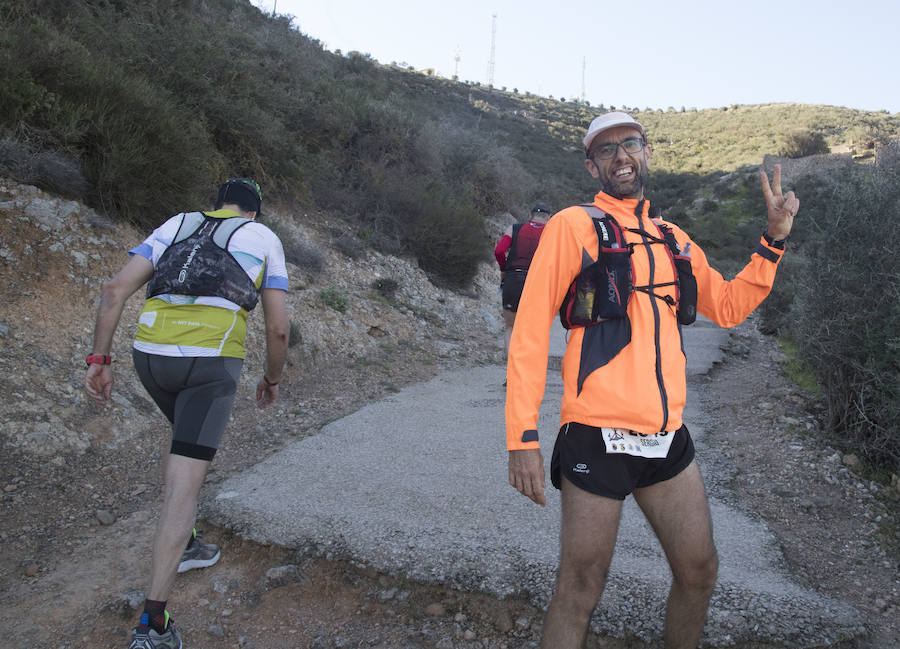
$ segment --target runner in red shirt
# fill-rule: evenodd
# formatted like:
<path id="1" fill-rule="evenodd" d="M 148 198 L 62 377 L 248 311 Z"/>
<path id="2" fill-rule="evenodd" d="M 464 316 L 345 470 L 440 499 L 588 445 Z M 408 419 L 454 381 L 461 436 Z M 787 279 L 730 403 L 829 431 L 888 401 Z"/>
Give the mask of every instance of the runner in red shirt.
<path id="1" fill-rule="evenodd" d="M 523 290 L 528 269 L 538 245 L 543 229 L 551 215 L 551 208 L 546 203 L 536 202 L 531 209 L 529 221 L 512 225 L 508 227 L 496 245 L 494 253 L 501 272 L 501 285 L 503 312 L 505 327 L 505 350 L 508 351 L 510 339 L 520 298 Z"/>

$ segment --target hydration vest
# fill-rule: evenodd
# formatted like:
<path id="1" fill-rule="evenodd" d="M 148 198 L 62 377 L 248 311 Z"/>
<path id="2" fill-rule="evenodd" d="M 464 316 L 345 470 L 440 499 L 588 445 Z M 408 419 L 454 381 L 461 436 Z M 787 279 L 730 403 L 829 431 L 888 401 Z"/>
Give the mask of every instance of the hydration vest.
<path id="1" fill-rule="evenodd" d="M 260 291 L 227 248 L 229 241 L 237 230 L 252 220 L 240 217 L 215 218 L 201 212 L 184 213 L 181 224 L 172 243 L 163 253 L 157 263 L 154 274 L 148 283 L 147 298 L 163 294 L 173 294 L 193 296 L 221 297 L 235 303 L 249 312 L 257 305 Z"/>
<path id="2" fill-rule="evenodd" d="M 637 228 L 627 230 L 638 233 L 651 242 L 665 245 L 677 281 L 637 286 L 633 283 L 634 272 L 631 257 L 635 243 L 625 243 L 623 230 L 613 217 L 593 205 L 580 205 L 591 219 L 598 237 L 599 247 L 597 260 L 582 270 L 572 283 L 560 307 L 559 315 L 562 326 L 568 329 L 589 326 L 612 319 L 626 318 L 628 303 L 634 291 L 641 291 L 676 308 L 678 322 L 686 326 L 696 320 L 697 287 L 690 263 L 690 257 L 683 254 L 670 228 L 657 219 L 659 210 L 652 211 L 650 221 L 658 231 L 657 235 Z M 677 299 L 655 293 L 654 288 L 676 285 Z"/>
<path id="3" fill-rule="evenodd" d="M 512 228 L 512 240 L 507 255 L 505 271 L 527 270 L 538 246 L 539 240 L 543 230 L 544 224 L 539 224 L 540 228 L 533 227 L 526 229 L 526 236 L 520 237 L 521 229 L 526 225 L 533 222 L 514 224 Z"/>

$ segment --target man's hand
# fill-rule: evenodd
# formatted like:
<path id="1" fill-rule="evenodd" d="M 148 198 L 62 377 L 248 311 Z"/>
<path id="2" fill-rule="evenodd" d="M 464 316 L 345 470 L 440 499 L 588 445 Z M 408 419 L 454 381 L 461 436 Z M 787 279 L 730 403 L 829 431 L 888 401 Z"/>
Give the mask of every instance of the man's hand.
<path id="1" fill-rule="evenodd" d="M 779 240 L 784 239 L 788 236 L 792 228 L 794 218 L 799 210 L 800 202 L 796 197 L 793 191 L 789 191 L 786 195 L 782 195 L 781 178 L 781 166 L 776 164 L 774 168 L 772 184 L 770 188 L 768 177 L 765 171 L 760 171 L 761 184 L 767 207 L 768 215 L 768 235 L 773 239 Z"/>
<path id="2" fill-rule="evenodd" d="M 521 493 L 543 507 L 547 504 L 544 493 L 545 475 L 543 463 L 543 456 L 540 449 L 509 450 L 509 483 Z"/>
<path id="3" fill-rule="evenodd" d="M 257 407 L 260 409 L 264 409 L 270 406 L 277 400 L 278 394 L 278 385 L 272 385 L 267 382 L 265 378 L 261 378 L 257 385 L 256 396 Z"/>
<path id="4" fill-rule="evenodd" d="M 113 381 L 113 377 L 111 369 L 109 365 L 99 364 L 92 364 L 88 366 L 85 381 L 85 388 L 91 398 L 101 406 L 105 406 L 111 395 Z"/>

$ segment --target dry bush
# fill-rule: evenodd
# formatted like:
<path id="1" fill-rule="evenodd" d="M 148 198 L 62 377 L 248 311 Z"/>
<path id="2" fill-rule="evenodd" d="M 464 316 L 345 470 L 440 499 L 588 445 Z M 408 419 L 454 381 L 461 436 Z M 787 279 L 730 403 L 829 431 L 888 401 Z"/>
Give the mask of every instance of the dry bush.
<path id="1" fill-rule="evenodd" d="M 812 155 L 825 154 L 829 153 L 830 149 L 822 133 L 805 129 L 803 130 L 795 130 L 785 136 L 785 141 L 780 153 L 781 157 L 794 158 L 798 158 L 807 157 Z"/>
<path id="2" fill-rule="evenodd" d="M 10 138 L 0 139 L 0 175 L 7 176 L 19 182 L 34 185 L 50 192 L 72 199 L 82 199 L 88 190 L 89 184 L 77 159 L 62 152 L 50 151 L 34 152 L 26 143 Z"/>
<path id="3" fill-rule="evenodd" d="M 848 174 L 837 175 L 801 189 L 806 211 L 816 216 L 799 227 L 805 229 L 796 242 L 804 261 L 794 265 L 788 286 L 779 278 L 774 304 L 785 310 L 779 317 L 782 327 L 796 343 L 806 363 L 816 374 L 824 387 L 827 407 L 827 426 L 850 449 L 865 456 L 874 465 L 895 472 L 900 471 L 900 339 L 897 332 L 900 321 L 900 230 L 900 165 L 858 166 Z M 790 299 L 783 299 L 786 288 Z"/>

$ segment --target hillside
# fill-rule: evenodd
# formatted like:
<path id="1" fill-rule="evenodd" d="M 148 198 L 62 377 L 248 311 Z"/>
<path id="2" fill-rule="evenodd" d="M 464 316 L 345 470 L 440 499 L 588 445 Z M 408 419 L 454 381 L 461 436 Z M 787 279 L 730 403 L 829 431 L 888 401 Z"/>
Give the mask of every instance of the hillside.
<path id="1" fill-rule="evenodd" d="M 386 254 L 405 252 L 429 273 L 450 285 L 466 287 L 490 252 L 484 244 L 484 218 L 507 212 L 521 216 L 534 199 L 560 206 L 580 202 L 596 190 L 582 166 L 581 135 L 592 117 L 608 109 L 451 81 L 375 62 L 359 52 L 332 53 L 294 28 L 289 17 L 266 15 L 246 0 L 125 3 L 101 1 L 11 0 L 0 9 L 0 173 L 85 202 L 107 215 L 149 227 L 157 210 L 173 214 L 185 203 L 205 204 L 222 176 L 251 175 L 262 184 L 266 198 L 342 219 L 353 234 Z M 632 110 L 647 128 L 655 152 L 651 196 L 678 221 L 689 225 L 697 198 L 712 190 L 722 175 L 759 165 L 764 154 L 779 154 L 791 132 L 815 133 L 833 150 L 868 156 L 877 143 L 900 135 L 900 116 L 835 107 L 773 104 L 702 109 Z M 706 243 L 735 233 L 751 216 L 741 209 L 709 228 L 701 218 L 693 233 Z"/>

